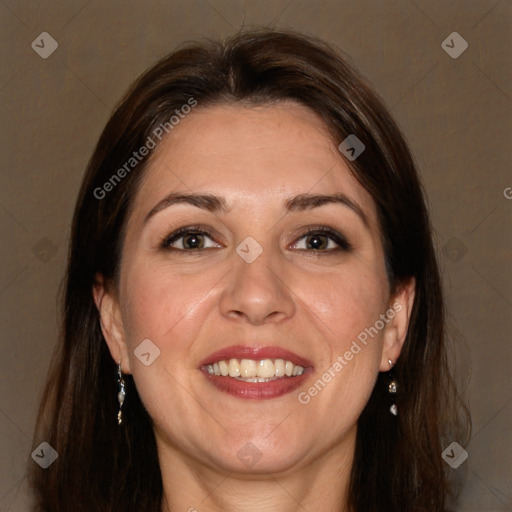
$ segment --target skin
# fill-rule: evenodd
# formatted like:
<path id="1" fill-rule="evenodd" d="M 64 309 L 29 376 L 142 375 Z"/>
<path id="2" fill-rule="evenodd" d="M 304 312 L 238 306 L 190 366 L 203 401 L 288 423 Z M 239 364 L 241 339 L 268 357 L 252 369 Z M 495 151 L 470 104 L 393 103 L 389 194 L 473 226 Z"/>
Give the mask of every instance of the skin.
<path id="1" fill-rule="evenodd" d="M 345 510 L 348 479 L 353 460 L 358 418 L 371 395 L 379 371 L 389 371 L 388 360 L 397 361 L 405 338 L 414 295 L 414 280 L 403 286 L 394 297 L 390 295 L 374 201 L 352 175 L 320 119 L 312 111 L 291 101 L 276 105 L 252 107 L 233 105 L 198 108 L 178 125 L 154 152 L 128 219 L 118 287 L 109 286 L 99 277 L 93 293 L 101 315 L 104 334 L 114 361 L 121 361 L 123 372 L 132 373 L 141 398 L 153 420 L 164 486 L 163 511 L 256 511 Z M 244 400 L 220 391 L 205 380 L 198 366 L 210 353 L 233 344 L 278 345 L 311 360 L 315 371 L 299 390 L 271 400 Z M 308 389 L 348 349 L 360 332 L 369 327 L 398 300 L 402 308 L 307 405 L 298 402 L 297 394 Z M 170 192 L 215 194 L 224 198 L 230 211 L 213 213 L 185 203 L 166 207 L 145 222 L 146 215 Z M 368 227 L 357 213 L 343 204 L 329 204 L 303 211 L 285 212 L 284 201 L 298 194 L 331 194 L 341 192 L 360 207 L 368 221 Z M 211 235 L 200 239 L 208 249 L 183 249 L 184 238 L 174 242 L 175 252 L 161 247 L 162 240 L 178 228 L 198 224 Z M 305 228 L 316 225 L 329 226 L 344 236 L 353 247 L 349 252 L 331 250 L 339 245 L 328 237 L 321 237 L 323 252 L 313 246 Z M 160 356 L 147 367 L 133 355 L 137 346 L 148 337 L 160 350 Z M 236 247 L 250 235 L 264 250 L 250 265 L 237 254 Z M 250 441 L 262 456 L 251 468 L 236 453 Z"/>

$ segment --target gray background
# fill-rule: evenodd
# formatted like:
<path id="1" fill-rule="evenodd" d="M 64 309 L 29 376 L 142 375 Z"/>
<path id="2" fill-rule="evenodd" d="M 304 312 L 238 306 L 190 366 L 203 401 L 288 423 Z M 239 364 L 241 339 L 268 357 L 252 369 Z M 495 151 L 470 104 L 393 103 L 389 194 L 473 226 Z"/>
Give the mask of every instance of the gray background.
<path id="1" fill-rule="evenodd" d="M 458 344 L 458 379 L 470 402 L 474 425 L 468 460 L 453 472 L 467 477 L 459 507 L 461 511 L 512 511 L 512 440 L 511 332 L 512 292 L 510 265 L 511 233 L 512 189 L 511 160 L 511 41 L 512 3 L 508 0 L 380 0 L 321 1 L 305 0 L 184 0 L 138 2 L 87 0 L 60 1 L 0 0 L 0 94 L 2 155 L 0 181 L 0 327 L 2 336 L 0 366 L 0 510 L 24 511 L 28 506 L 25 475 L 36 411 L 57 333 L 56 298 L 65 265 L 70 219 L 81 177 L 94 145 L 116 101 L 139 73 L 182 41 L 204 36 L 225 36 L 245 26 L 265 24 L 293 28 L 322 37 L 346 51 L 382 95 L 407 136 L 418 163 L 429 199 L 449 303 L 450 323 Z M 470 44 L 467 50 L 455 60 L 440 45 L 455 30 Z M 45 60 L 30 47 L 45 30 L 58 42 L 58 49 Z"/>

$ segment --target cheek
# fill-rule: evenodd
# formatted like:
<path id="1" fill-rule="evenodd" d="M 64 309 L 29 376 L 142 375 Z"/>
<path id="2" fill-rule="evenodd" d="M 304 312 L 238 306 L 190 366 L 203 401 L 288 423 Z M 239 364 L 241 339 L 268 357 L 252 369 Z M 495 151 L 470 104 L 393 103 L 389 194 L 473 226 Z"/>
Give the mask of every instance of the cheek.
<path id="1" fill-rule="evenodd" d="M 182 390 L 190 389 L 189 380 L 190 371 L 197 361 L 198 357 L 194 352 L 193 343 L 201 329 L 205 315 L 208 293 L 213 287 L 216 280 L 209 280 L 204 276 L 178 275 L 170 271 L 168 267 L 135 264 L 126 268 L 122 316 L 131 370 L 140 396 L 156 425 L 165 425 L 168 421 L 169 410 L 178 410 L 183 411 L 190 407 L 190 395 Z M 145 366 L 136 356 L 138 346 L 147 338 L 158 348 L 159 354 L 150 365 Z M 182 420 L 175 420 L 177 426 Z"/>
<path id="2" fill-rule="evenodd" d="M 209 294 L 215 287 L 219 279 L 211 274 L 198 273 L 185 275 L 174 272 L 167 266 L 136 263 L 126 268 L 122 316 L 128 350 L 132 353 L 142 340 L 149 339 L 160 349 L 161 355 L 180 356 L 170 358 L 168 362 L 173 367 L 178 359 L 184 363 L 191 355 L 188 350 L 202 324 L 202 319 L 206 315 L 205 308 L 209 301 Z"/>
<path id="3" fill-rule="evenodd" d="M 320 335 L 320 342 L 323 346 L 319 353 L 321 357 L 320 363 L 316 368 L 317 374 L 316 379 L 300 398 L 302 404 L 308 403 L 328 423 L 333 430 L 338 432 L 343 430 L 342 426 L 355 421 L 367 402 L 376 381 L 381 354 L 383 330 L 374 326 L 381 326 L 380 315 L 385 312 L 387 304 L 387 281 L 383 280 L 379 271 L 365 272 L 355 267 L 348 270 L 318 281 L 308 288 L 303 288 L 302 300 L 313 313 L 312 318 Z M 341 416 L 331 415 L 329 411 L 342 409 L 345 413 Z"/>
<path id="4" fill-rule="evenodd" d="M 302 300 L 318 319 L 317 325 L 323 326 L 323 331 L 332 348 L 341 351 L 364 330 L 374 325 L 384 311 L 387 303 L 387 283 L 377 271 L 368 271 L 364 272 L 356 267 L 318 279 L 296 282 L 301 288 L 301 296 Z"/>

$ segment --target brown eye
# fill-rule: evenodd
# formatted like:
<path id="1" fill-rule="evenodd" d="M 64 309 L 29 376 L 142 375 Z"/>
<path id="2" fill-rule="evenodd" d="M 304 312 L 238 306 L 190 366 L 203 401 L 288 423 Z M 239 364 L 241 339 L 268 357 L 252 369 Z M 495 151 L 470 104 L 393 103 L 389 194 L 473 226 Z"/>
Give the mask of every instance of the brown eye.
<path id="1" fill-rule="evenodd" d="M 185 227 L 187 228 L 182 228 L 176 231 L 165 238 L 162 244 L 162 248 L 166 249 L 182 251 L 189 251 L 200 250 L 219 246 L 216 244 L 206 246 L 207 239 L 214 241 L 208 233 L 193 227 Z"/>
<path id="2" fill-rule="evenodd" d="M 328 249 L 329 241 L 329 237 L 325 235 L 321 234 L 311 235 L 306 237 L 306 245 L 313 249 L 318 249 L 323 250 Z"/>
<path id="3" fill-rule="evenodd" d="M 352 248 L 348 241 L 339 233 L 327 227 L 319 227 L 310 230 L 301 236 L 298 240 L 304 240 L 303 247 L 297 247 L 299 241 L 295 244 L 294 248 L 316 252 L 350 251 Z"/>
<path id="4" fill-rule="evenodd" d="M 199 233 L 192 233 L 183 237 L 183 244 L 185 248 L 189 248 L 194 249 L 199 248 L 203 248 L 204 244 L 204 242 L 203 235 Z"/>

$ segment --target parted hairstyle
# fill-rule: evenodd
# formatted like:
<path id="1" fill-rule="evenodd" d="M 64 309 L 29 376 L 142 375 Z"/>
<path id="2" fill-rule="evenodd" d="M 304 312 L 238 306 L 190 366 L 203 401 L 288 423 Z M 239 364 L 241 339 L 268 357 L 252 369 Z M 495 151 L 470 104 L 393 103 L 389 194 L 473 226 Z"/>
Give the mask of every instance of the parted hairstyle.
<path id="1" fill-rule="evenodd" d="M 42 398 L 33 445 L 46 441 L 58 452 L 58 459 L 45 471 L 31 461 L 30 478 L 37 504 L 34 510 L 52 512 L 160 512 L 163 488 L 151 419 L 141 401 L 131 375 L 125 376 L 127 392 L 123 407 L 124 425 L 117 426 L 116 368 L 103 337 L 92 291 L 97 272 L 115 287 L 117 283 L 127 218 L 150 157 L 138 155 L 136 166 L 125 166 L 139 149 L 165 125 L 172 136 L 169 120 L 186 104 L 199 108 L 225 104 L 265 105 L 292 100 L 309 108 L 323 119 L 336 147 L 349 135 L 354 133 L 366 148 L 356 160 L 347 162 L 351 173 L 371 195 L 376 205 L 391 293 L 413 276 L 417 282 L 407 337 L 393 371 L 400 388 L 395 400 L 400 414 L 396 417 L 389 413 L 390 399 L 387 392 L 387 373 L 380 373 L 370 398 L 359 419 L 354 461 L 351 469 L 348 501 L 350 512 L 439 512 L 445 510 L 447 496 L 458 492 L 448 479 L 447 467 L 440 454 L 454 440 L 465 446 L 471 428 L 469 413 L 455 382 L 449 350 L 452 339 L 447 335 L 443 292 L 426 201 L 414 161 L 402 134 L 381 99 L 339 51 L 323 41 L 299 33 L 265 28 L 240 32 L 222 41 L 206 39 L 184 45 L 152 66 L 131 87 L 113 113 L 99 139 L 84 176 L 74 212 L 66 276 L 62 292 L 62 328 Z M 121 180 L 111 181 L 115 173 Z"/>

